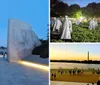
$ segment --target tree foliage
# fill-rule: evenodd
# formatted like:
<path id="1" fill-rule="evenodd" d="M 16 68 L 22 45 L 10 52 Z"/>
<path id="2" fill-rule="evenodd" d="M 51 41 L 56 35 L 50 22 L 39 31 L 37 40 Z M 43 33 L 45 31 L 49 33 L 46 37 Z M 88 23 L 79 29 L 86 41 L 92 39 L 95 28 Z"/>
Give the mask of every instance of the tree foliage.
<path id="1" fill-rule="evenodd" d="M 83 14 L 88 17 L 100 17 L 100 3 L 98 3 L 92 2 L 94 3 L 89 3 L 86 7 L 82 8 Z"/>
<path id="2" fill-rule="evenodd" d="M 78 17 L 76 16 L 80 13 L 77 12 L 80 12 L 80 6 L 76 4 L 72 4 L 71 6 L 70 4 L 69 11 L 69 16 L 72 17 Z"/>
<path id="3" fill-rule="evenodd" d="M 54 17 L 58 16 L 56 17 L 61 16 L 69 15 L 67 16 L 71 17 L 75 17 L 76 19 L 76 15 L 75 14 L 80 11 L 82 11 L 82 15 L 88 17 L 86 18 L 93 17 L 100 17 L 100 3 L 94 3 L 96 2 L 90 3 L 85 7 L 82 7 L 82 8 L 77 4 L 73 4 L 69 6 L 68 4 L 63 2 L 60 0 L 51 0 L 51 16 L 56 16 Z"/>

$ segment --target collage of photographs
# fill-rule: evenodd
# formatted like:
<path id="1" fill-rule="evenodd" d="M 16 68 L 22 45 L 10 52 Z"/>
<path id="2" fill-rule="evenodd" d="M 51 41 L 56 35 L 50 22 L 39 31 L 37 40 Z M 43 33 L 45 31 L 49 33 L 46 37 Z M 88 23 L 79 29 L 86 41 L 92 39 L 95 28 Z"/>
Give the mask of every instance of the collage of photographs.
<path id="1" fill-rule="evenodd" d="M 100 44 L 99 45 L 100 39 L 100 0 L 50 0 L 50 23 L 50 42 L 51 42 L 49 46 L 50 48 L 50 85 L 100 85 Z"/>
<path id="2" fill-rule="evenodd" d="M 1 12 L 0 21 L 0 73 L 0 85 L 100 85 L 100 0 L 8 0 L 0 0 L 0 8 Z"/>

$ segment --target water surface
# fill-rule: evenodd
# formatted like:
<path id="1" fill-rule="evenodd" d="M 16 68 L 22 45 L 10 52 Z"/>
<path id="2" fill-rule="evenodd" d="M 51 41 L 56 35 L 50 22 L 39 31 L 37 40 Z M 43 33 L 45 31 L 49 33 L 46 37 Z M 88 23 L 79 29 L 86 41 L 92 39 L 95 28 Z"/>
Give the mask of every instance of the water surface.
<path id="1" fill-rule="evenodd" d="M 53 69 L 65 68 L 70 69 L 76 68 L 83 69 L 93 68 L 96 69 L 100 69 L 100 64 L 88 64 L 74 63 L 67 63 L 55 62 L 51 62 L 50 64 L 50 68 Z"/>

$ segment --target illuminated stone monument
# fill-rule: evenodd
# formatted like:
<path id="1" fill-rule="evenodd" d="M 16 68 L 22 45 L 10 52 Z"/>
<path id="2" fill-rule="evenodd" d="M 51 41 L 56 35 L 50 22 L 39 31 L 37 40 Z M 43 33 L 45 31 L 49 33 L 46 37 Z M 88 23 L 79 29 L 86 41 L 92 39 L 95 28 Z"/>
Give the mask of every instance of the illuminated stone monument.
<path id="1" fill-rule="evenodd" d="M 23 58 L 31 55 L 33 49 L 41 44 L 38 38 L 34 32 L 32 30 L 31 24 L 30 26 L 29 24 L 16 19 L 9 19 L 8 22 L 8 61 L 11 62 L 16 62 L 22 59 Z"/>

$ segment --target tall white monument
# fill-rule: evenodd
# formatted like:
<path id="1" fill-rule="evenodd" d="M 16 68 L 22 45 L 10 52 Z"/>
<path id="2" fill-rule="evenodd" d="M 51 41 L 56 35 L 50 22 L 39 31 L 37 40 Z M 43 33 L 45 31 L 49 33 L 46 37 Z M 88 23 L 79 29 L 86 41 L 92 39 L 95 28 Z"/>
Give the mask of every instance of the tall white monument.
<path id="1" fill-rule="evenodd" d="M 9 19 L 8 22 L 8 48 L 7 46 L 8 50 L 8 61 L 11 62 L 16 62 L 20 60 L 24 57 L 30 56 L 32 53 L 32 51 L 33 49 L 41 44 L 39 39 L 36 35 L 32 30 L 32 28 L 30 24 L 26 23 L 16 19 Z"/>

